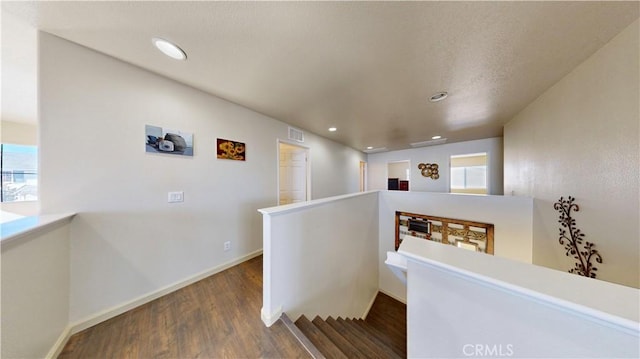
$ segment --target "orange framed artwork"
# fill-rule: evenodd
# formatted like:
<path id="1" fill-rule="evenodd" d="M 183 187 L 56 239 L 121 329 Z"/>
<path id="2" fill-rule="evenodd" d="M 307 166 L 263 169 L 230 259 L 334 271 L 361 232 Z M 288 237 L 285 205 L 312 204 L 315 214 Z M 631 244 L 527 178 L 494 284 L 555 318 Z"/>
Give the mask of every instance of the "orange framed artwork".
<path id="1" fill-rule="evenodd" d="M 245 161 L 246 152 L 246 147 L 244 143 L 240 142 L 223 139 L 217 138 L 217 159 L 228 159 L 232 160 Z"/>

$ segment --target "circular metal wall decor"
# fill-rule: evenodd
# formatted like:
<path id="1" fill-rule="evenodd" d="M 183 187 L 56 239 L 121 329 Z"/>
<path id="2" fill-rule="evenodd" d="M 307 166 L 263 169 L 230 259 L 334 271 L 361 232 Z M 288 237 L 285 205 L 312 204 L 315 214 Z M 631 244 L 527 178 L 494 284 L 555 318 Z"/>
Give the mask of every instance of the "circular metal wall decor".
<path id="1" fill-rule="evenodd" d="M 434 164 L 426 163 L 420 163 L 417 168 L 421 170 L 421 172 L 422 176 L 430 178 L 436 181 L 439 177 L 438 168 L 438 164 L 432 163 Z"/>

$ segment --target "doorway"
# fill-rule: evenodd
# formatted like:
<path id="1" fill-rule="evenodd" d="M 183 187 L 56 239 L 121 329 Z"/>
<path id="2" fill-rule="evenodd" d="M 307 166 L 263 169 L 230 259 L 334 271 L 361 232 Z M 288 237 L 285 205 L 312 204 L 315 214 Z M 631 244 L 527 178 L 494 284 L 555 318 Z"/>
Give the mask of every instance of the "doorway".
<path id="1" fill-rule="evenodd" d="M 407 191 L 409 190 L 410 170 L 410 160 L 404 160 L 402 161 L 398 161 L 388 162 L 387 165 L 388 182 L 387 189 L 390 190 L 396 190 Z"/>
<path id="2" fill-rule="evenodd" d="M 309 152 L 308 148 L 288 143 L 279 141 L 278 162 L 279 162 L 278 179 L 278 205 L 282 205 L 302 202 L 310 200 L 310 179 Z"/>
<path id="3" fill-rule="evenodd" d="M 367 186 L 366 179 L 366 162 L 362 161 L 360 161 L 359 172 L 359 188 L 360 192 L 362 192 L 366 191 Z"/>

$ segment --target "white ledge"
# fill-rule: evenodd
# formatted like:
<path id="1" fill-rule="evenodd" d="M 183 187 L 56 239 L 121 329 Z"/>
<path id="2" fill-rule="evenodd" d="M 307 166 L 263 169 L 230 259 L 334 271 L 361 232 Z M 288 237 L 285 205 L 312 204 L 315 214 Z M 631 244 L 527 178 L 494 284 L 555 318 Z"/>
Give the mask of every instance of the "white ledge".
<path id="1" fill-rule="evenodd" d="M 277 215 L 295 211 L 304 208 L 309 208 L 318 206 L 333 202 L 342 200 L 354 197 L 366 195 L 379 192 L 379 190 L 372 190 L 374 191 L 361 192 L 337 196 L 318 199 L 309 201 L 290 204 L 260 209 L 257 210 L 264 215 Z"/>
<path id="2" fill-rule="evenodd" d="M 640 310 L 638 306 L 640 299 L 640 290 L 616 284 L 584 277 L 556 270 L 462 249 L 409 236 L 406 236 L 397 252 L 410 260 L 423 263 L 428 266 L 451 273 L 460 277 L 512 293 L 561 310 L 571 312 L 608 326 L 617 328 L 635 335 L 640 334 Z"/>
<path id="3" fill-rule="evenodd" d="M 33 234 L 46 230 L 51 227 L 65 221 L 70 221 L 73 216 L 75 216 L 75 213 L 68 213 L 64 214 L 56 214 L 33 216 L 24 217 L 22 218 L 0 224 L 0 241 L 3 247 L 10 242 L 14 242 L 18 239 L 27 237 Z"/>

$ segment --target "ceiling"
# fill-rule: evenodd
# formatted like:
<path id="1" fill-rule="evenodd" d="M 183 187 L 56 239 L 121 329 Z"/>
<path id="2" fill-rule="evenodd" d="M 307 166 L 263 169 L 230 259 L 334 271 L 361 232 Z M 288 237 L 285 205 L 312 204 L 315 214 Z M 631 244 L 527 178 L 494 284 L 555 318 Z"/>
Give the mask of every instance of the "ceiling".
<path id="1" fill-rule="evenodd" d="M 526 106 L 639 17 L 639 2 L 246 2 L 91 2 L 3 2 L 2 8 L 40 29 L 189 85 L 298 127 L 361 150 L 369 146 L 393 149 L 408 148 L 410 143 L 428 140 L 439 134 L 453 142 L 501 136 L 503 125 Z M 165 57 L 152 46 L 151 37 L 163 37 L 181 46 L 188 53 L 188 61 L 181 62 Z M 439 91 L 448 91 L 449 98 L 433 104 L 427 98 Z M 335 133 L 326 130 L 333 126 L 339 128 Z"/>

